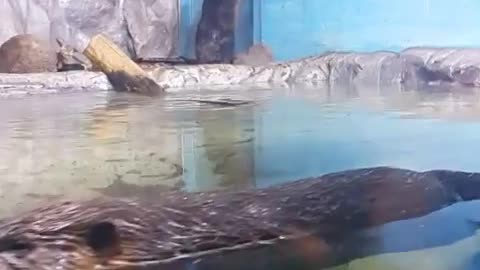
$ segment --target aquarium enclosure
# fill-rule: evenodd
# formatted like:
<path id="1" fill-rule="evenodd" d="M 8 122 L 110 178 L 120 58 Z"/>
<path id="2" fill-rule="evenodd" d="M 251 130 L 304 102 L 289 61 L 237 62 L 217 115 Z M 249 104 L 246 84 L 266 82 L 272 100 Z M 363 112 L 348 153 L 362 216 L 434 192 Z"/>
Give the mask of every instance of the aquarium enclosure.
<path id="1" fill-rule="evenodd" d="M 292 270 L 480 270 L 480 143 L 480 2 L 475 0 L 334 0 L 49 0 L 0 0 L 0 152 L 0 269 L 67 270 L 85 269 Z"/>

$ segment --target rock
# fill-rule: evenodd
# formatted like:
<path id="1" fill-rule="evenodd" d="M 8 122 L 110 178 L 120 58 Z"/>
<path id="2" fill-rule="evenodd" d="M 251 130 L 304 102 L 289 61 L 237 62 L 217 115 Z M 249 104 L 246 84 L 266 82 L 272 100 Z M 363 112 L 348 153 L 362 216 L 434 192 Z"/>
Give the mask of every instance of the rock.
<path id="1" fill-rule="evenodd" d="M 233 63 L 241 65 L 262 65 L 270 63 L 274 60 L 272 52 L 266 45 L 262 44 L 255 44 L 250 47 L 247 52 L 241 53 L 235 56 Z"/>
<path id="2" fill-rule="evenodd" d="M 480 85 L 480 50 L 473 48 L 443 48 L 421 47 L 406 48 L 402 53 L 404 55 L 410 55 L 419 57 L 424 61 L 425 69 L 425 75 L 432 81 L 451 82 L 455 82 L 461 85 L 479 87 Z"/>
<path id="3" fill-rule="evenodd" d="M 178 41 L 177 34 L 179 25 L 177 0 L 84 0 L 80 1 L 74 0 L 0 0 L 0 14 L 3 18 L 0 30 L 0 43 L 18 34 L 33 34 L 50 42 L 51 46 L 56 46 L 55 38 L 62 38 L 67 44 L 74 45 L 75 41 L 75 32 L 80 31 L 89 35 L 103 33 L 116 43 L 132 58 L 167 58 L 174 57 L 178 48 Z"/>
<path id="4" fill-rule="evenodd" d="M 445 59 L 436 61 L 437 64 L 426 62 L 422 56 L 412 51 L 399 53 L 382 51 L 366 53 L 346 52 L 332 52 L 310 57 L 284 62 L 256 65 L 228 65 L 224 64 L 196 66 L 177 66 L 173 69 L 151 69 L 151 74 L 159 83 L 167 88 L 195 87 L 199 85 L 221 85 L 267 83 L 283 84 L 281 83 L 298 84 L 311 86 L 346 87 L 353 89 L 360 87 L 387 89 L 394 88 L 398 90 L 426 90 L 430 89 L 443 90 L 459 85 L 470 86 L 480 86 L 480 70 L 480 64 L 475 64 L 476 54 L 480 54 L 480 49 L 467 51 L 458 51 L 458 54 L 469 55 L 473 58 L 464 57 L 462 61 L 456 61 Z M 432 50 L 424 49 L 425 54 L 429 53 L 433 54 Z"/>
<path id="5" fill-rule="evenodd" d="M 57 39 L 57 41 L 59 48 L 56 54 L 57 56 L 57 70 L 61 72 L 65 71 L 80 70 L 88 70 L 92 71 L 93 66 L 89 59 L 73 47 L 67 44 L 61 39 Z"/>
<path id="6" fill-rule="evenodd" d="M 136 58 L 140 58 L 147 59 L 164 57 L 165 58 L 178 56 L 178 51 L 179 47 L 177 43 L 179 29 L 178 20 L 179 22 L 178 0 L 125 0 L 123 8 L 124 16 L 126 20 L 127 36 L 123 38 L 130 38 L 134 49 Z"/>
<path id="7" fill-rule="evenodd" d="M 0 98 L 21 97 L 35 95 L 68 93 L 77 92 L 75 93 L 92 91 L 92 92 L 109 90 L 113 91 L 113 87 L 104 73 L 83 71 L 71 71 L 69 72 L 37 73 L 25 73 L 21 74 L 7 73 L 0 73 Z"/>
<path id="8" fill-rule="evenodd" d="M 395 84 L 400 84 L 406 89 L 418 89 L 423 87 L 428 80 L 423 76 L 422 72 L 424 69 L 424 64 L 421 58 L 411 55 L 405 55 L 398 54 L 390 56 L 382 61 L 380 69 L 378 71 L 379 74 L 378 79 L 379 77 L 378 83 L 379 87 L 387 86 Z"/>
<path id="9" fill-rule="evenodd" d="M 466 57 L 454 59 L 440 57 L 439 49 L 410 49 L 400 53 L 380 51 L 367 53 L 341 52 L 328 53 L 287 62 L 277 62 L 258 66 L 223 64 L 195 65 L 178 65 L 150 64 L 142 66 L 157 83 L 168 91 L 178 91 L 185 88 L 196 88 L 200 86 L 218 87 L 222 88 L 229 87 L 234 88 L 240 84 L 255 85 L 259 84 L 263 87 L 271 88 L 271 84 L 285 86 L 294 85 L 304 87 L 328 87 L 332 89 L 336 87 L 349 87 L 353 93 L 358 89 L 369 89 L 376 92 L 419 90 L 424 91 L 457 91 L 480 86 L 480 58 L 474 56 L 480 55 L 480 49 L 472 50 L 460 49 L 455 53 Z M 81 73 L 77 75 L 67 74 L 50 74 L 23 75 L 17 74 L 5 74 L 0 77 L 0 96 L 2 95 L 1 90 L 20 85 L 30 88 L 34 87 L 44 90 L 78 88 L 87 89 L 94 88 L 111 89 L 109 84 L 99 73 L 84 73 L 89 75 L 83 80 Z"/>
<path id="10" fill-rule="evenodd" d="M 29 73 L 52 72 L 56 71 L 56 60 L 55 53 L 49 49 L 49 44 L 33 35 L 25 34 L 27 35 L 17 35 L 4 42 L 0 48 L 0 73 Z"/>

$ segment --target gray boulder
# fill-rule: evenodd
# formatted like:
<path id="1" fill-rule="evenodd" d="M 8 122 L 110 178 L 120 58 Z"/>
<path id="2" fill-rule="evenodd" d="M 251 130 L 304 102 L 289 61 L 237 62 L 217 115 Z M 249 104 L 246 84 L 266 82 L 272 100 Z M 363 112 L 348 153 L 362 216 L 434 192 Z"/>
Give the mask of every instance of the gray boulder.
<path id="1" fill-rule="evenodd" d="M 0 46 L 0 73 L 30 73 L 51 72 L 56 71 L 56 57 L 54 52 L 49 49 L 48 43 L 32 35 L 18 35 L 14 36 L 5 42 Z"/>

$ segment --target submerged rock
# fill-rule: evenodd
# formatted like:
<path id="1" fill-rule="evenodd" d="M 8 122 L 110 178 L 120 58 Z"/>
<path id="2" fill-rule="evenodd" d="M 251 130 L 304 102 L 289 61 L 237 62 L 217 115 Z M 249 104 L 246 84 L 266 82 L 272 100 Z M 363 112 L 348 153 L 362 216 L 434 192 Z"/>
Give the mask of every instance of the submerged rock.
<path id="1" fill-rule="evenodd" d="M 28 73 L 51 72 L 56 71 L 56 57 L 54 52 L 49 47 L 48 43 L 40 39 L 33 35 L 27 34 L 19 35 L 14 36 L 1 45 L 0 50 L 0 73 Z"/>

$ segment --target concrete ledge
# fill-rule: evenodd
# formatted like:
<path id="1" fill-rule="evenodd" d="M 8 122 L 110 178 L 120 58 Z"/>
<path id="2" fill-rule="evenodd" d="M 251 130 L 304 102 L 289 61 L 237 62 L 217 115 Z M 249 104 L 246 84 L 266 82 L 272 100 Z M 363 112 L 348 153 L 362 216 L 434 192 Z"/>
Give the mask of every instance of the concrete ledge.
<path id="1" fill-rule="evenodd" d="M 0 73 L 0 97 L 18 97 L 30 95 L 47 94 L 56 94 L 70 92 L 100 91 L 111 90 L 112 88 L 107 78 L 103 73 L 80 71 L 73 71 L 69 72 L 47 73 L 13 74 Z"/>
<path id="2" fill-rule="evenodd" d="M 261 83 L 286 84 L 302 84 L 310 86 L 381 87 L 388 87 L 395 86 L 408 90 L 448 87 L 457 86 L 480 87 L 480 49 L 430 48 L 410 48 L 399 53 L 389 52 L 360 53 L 350 52 L 335 52 L 288 62 L 277 63 L 261 66 L 229 65 L 224 64 L 163 66 L 153 65 L 146 68 L 147 72 L 162 86 L 168 91 L 178 91 L 182 89 L 203 86 L 214 86 L 225 88 L 234 85 L 253 85 Z M 74 91 L 88 91 L 111 90 L 112 88 L 106 77 L 100 73 L 80 71 L 73 72 L 34 74 L 0 74 L 0 97 L 8 96 L 29 95 L 43 93 L 58 93 Z"/>

